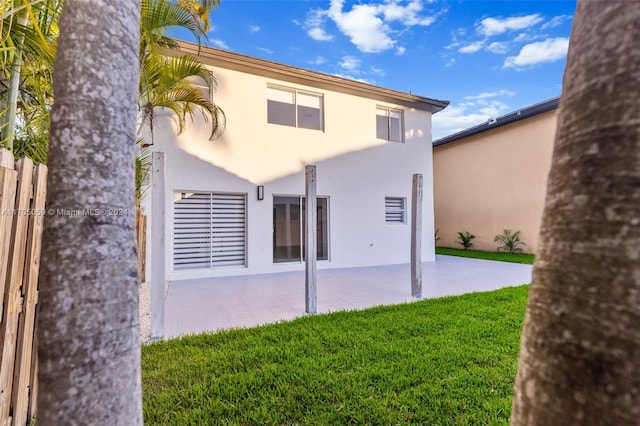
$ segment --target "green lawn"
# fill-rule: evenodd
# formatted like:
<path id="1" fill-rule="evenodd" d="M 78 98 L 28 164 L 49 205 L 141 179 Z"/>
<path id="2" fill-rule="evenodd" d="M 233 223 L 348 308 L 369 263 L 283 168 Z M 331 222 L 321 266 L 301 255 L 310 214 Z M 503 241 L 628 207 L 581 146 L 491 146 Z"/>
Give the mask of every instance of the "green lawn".
<path id="1" fill-rule="evenodd" d="M 142 361 L 144 414 L 146 424 L 203 425 L 226 424 L 384 425 L 405 424 L 437 425 L 506 424 L 509 417 L 520 335 L 528 292 L 528 285 L 490 292 L 427 300 L 409 304 L 374 308 L 366 310 L 310 316 L 279 324 L 176 339 L 142 346 Z"/>
<path id="2" fill-rule="evenodd" d="M 475 258 L 489 260 L 503 261 L 516 263 L 533 264 L 534 260 L 534 254 L 513 254 L 502 252 L 492 252 L 472 250 L 466 250 L 453 248 L 437 247 L 435 250 L 436 254 Z"/>

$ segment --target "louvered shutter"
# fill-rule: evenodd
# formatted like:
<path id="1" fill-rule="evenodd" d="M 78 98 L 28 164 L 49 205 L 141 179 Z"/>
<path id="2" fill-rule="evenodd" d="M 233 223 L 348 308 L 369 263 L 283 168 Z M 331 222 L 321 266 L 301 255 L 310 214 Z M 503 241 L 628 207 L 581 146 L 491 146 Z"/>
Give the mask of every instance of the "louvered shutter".
<path id="1" fill-rule="evenodd" d="M 185 269 L 215 268 L 221 266 L 246 265 L 246 196 L 242 194 L 194 193 L 180 193 L 174 204 L 174 243 L 173 247 L 174 269 L 178 270 Z"/>
<path id="2" fill-rule="evenodd" d="M 397 197 L 385 197 L 385 221 L 388 223 L 405 223 L 405 217 L 406 205 L 405 198 Z"/>

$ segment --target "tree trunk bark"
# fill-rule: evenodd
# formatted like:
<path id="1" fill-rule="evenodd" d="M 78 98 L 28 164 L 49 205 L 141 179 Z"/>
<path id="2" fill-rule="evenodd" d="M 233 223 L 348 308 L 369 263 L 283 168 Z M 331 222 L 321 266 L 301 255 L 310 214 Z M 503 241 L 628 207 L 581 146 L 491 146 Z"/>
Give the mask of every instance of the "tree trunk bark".
<path id="1" fill-rule="evenodd" d="M 44 232 L 38 318 L 39 364 L 38 425 L 133 425 L 142 423 L 136 251 L 134 184 L 136 106 L 138 87 L 139 0 L 66 0 L 61 18 L 55 70 L 54 101 L 51 118 L 47 215 Z"/>
<path id="2" fill-rule="evenodd" d="M 522 339 L 511 421 L 511 425 L 606 425 L 637 425 L 640 419 L 640 227 L 640 3 L 631 1 L 579 1 L 574 18 L 558 120 L 558 126 L 539 245 L 537 253 Z"/>

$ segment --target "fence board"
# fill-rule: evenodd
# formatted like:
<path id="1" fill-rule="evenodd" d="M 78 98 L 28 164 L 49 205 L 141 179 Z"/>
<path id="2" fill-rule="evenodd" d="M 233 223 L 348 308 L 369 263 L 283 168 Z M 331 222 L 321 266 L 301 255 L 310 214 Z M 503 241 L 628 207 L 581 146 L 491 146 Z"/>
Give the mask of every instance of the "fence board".
<path id="1" fill-rule="evenodd" d="M 36 307 L 38 299 L 38 284 L 41 244 L 44 220 L 44 214 L 32 214 L 29 218 L 27 237 L 28 244 L 26 248 L 26 262 L 27 268 L 23 281 L 23 297 L 25 301 L 25 307 L 19 321 L 18 332 L 19 339 L 17 344 L 13 391 L 12 396 L 13 420 L 15 425 L 28 424 L 29 397 L 35 401 L 36 393 L 31 387 L 33 358 L 37 355 L 34 343 L 34 339 L 36 312 Z M 34 171 L 33 196 L 30 207 L 34 212 L 44 212 L 46 196 L 47 168 L 43 165 L 37 165 Z"/>
<path id="2" fill-rule="evenodd" d="M 26 426 L 34 417 L 37 382 L 37 363 L 35 347 L 35 319 L 38 294 L 38 278 L 41 241 L 45 207 L 47 168 L 43 165 L 34 166 L 32 160 L 25 158 L 15 162 L 12 154 L 4 149 L 0 149 L 0 296 L 1 300 L 0 323 L 0 425 Z"/>
<path id="3" fill-rule="evenodd" d="M 4 312 L 5 298 L 4 285 L 6 281 L 9 265 L 7 261 L 9 258 L 9 250 L 11 243 L 10 239 L 12 223 L 12 212 L 14 207 L 17 178 L 17 172 L 13 169 L 14 165 L 13 156 L 10 152 L 4 149 L 0 149 L 0 261 L 0 299 L 0 328 L 4 325 L 2 319 Z M 2 350 L 2 346 L 0 346 L 0 353 Z M 0 345 L 3 343 L 0 339 Z"/>
<path id="4" fill-rule="evenodd" d="M 0 340 L 2 344 L 2 353 L 0 369 L 0 417 L 5 419 L 9 414 L 9 401 L 11 396 L 17 339 L 17 332 L 20 313 L 23 307 L 23 301 L 21 293 L 22 279 L 24 271 L 26 246 L 27 242 L 28 217 L 32 190 L 33 162 L 26 157 L 17 161 L 16 167 L 17 171 L 17 190 L 12 219 L 11 244 L 8 258 L 9 262 L 5 284 L 5 308 L 3 314 L 3 323 L 0 329 Z"/>

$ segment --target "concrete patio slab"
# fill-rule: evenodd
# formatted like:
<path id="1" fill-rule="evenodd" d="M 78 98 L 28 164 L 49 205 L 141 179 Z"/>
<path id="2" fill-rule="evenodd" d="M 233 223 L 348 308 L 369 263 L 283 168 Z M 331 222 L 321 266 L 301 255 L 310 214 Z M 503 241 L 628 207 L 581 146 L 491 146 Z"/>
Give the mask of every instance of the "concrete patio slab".
<path id="1" fill-rule="evenodd" d="M 305 286 L 304 271 L 271 274 L 212 278 L 171 282 L 165 302 L 165 332 L 167 338 L 183 335 L 231 328 L 246 327 L 292 319 L 305 315 Z M 410 294 L 410 268 L 408 264 L 370 267 L 318 270 L 317 297 L 318 313 L 325 313 L 344 310 L 362 309 L 379 305 L 387 305 L 416 301 Z M 531 282 L 532 266 L 520 264 L 436 255 L 436 262 L 423 262 L 423 298 L 430 298 L 497 289 Z"/>

